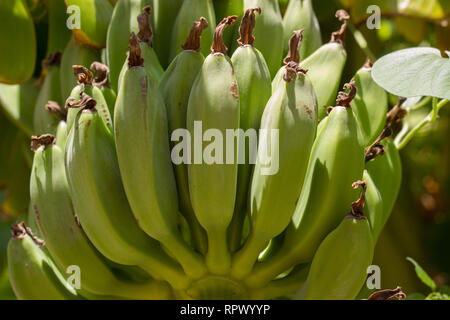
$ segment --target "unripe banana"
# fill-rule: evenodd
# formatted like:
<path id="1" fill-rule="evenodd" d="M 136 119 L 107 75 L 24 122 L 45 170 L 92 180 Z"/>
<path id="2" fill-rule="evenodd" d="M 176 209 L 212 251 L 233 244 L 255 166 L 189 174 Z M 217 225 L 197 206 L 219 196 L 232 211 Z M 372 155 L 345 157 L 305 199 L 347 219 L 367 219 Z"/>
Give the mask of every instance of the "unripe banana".
<path id="1" fill-rule="evenodd" d="M 62 150 L 64 151 L 65 150 L 65 146 L 67 139 L 68 133 L 68 129 L 66 121 L 62 120 L 61 120 L 58 125 L 56 131 L 55 137 L 56 141 L 56 145 Z"/>
<path id="2" fill-rule="evenodd" d="M 77 115 L 76 124 L 70 132 L 66 145 L 66 171 L 74 207 L 83 229 L 92 243 L 106 258 L 123 265 L 138 266 L 156 278 L 167 280 L 175 289 L 183 289 L 188 285 L 189 281 L 179 266 L 165 254 L 158 243 L 147 236 L 139 227 L 128 204 L 121 180 L 114 143 L 114 136 L 95 109 L 90 109 L 91 104 L 87 98 L 81 112 Z"/>
<path id="3" fill-rule="evenodd" d="M 186 120 L 189 96 L 195 80 L 204 62 L 204 57 L 200 52 L 200 40 L 202 31 L 207 27 L 208 23 L 205 18 L 200 18 L 200 20 L 194 23 L 188 38 L 183 46 L 184 50 L 176 56 L 169 66 L 161 80 L 160 85 L 160 90 L 165 103 L 167 113 L 169 134 L 172 135 L 176 129 L 186 129 Z M 207 247 L 207 243 L 206 234 L 196 218 L 191 203 L 189 193 L 187 165 L 183 163 L 173 165 L 177 185 L 180 210 L 186 219 L 190 229 L 193 242 L 196 248 L 202 253 L 206 253 Z M 171 141 L 171 150 L 175 150 L 176 141 Z"/>
<path id="4" fill-rule="evenodd" d="M 204 56 L 209 54 L 214 31 L 214 27 L 216 24 L 216 19 L 212 2 L 212 0 L 184 0 L 176 19 L 171 39 L 170 55 L 169 56 L 170 60 L 174 59 L 177 54 L 182 50 L 182 46 L 190 31 L 193 21 L 196 21 L 200 17 L 204 17 L 208 22 L 208 27 L 203 32 L 201 47 L 201 51 Z"/>
<path id="5" fill-rule="evenodd" d="M 51 101 L 61 105 L 62 100 L 61 98 L 60 75 L 61 52 L 57 52 L 49 56 L 48 60 L 44 61 L 44 65 L 47 70 L 44 81 L 36 101 L 34 112 L 34 133 L 39 135 L 49 133 L 54 133 L 59 120 L 59 119 L 47 110 L 46 105 Z"/>
<path id="6" fill-rule="evenodd" d="M 374 142 L 381 132 L 385 123 L 386 115 L 388 107 L 388 97 L 386 91 L 377 84 L 373 79 L 371 75 L 372 64 L 369 59 L 364 66 L 355 74 L 355 81 L 357 89 L 357 95 L 353 101 L 352 108 L 353 112 L 361 130 L 362 144 L 367 147 Z"/>
<path id="7" fill-rule="evenodd" d="M 106 35 L 113 11 L 113 7 L 108 0 L 65 0 L 67 7 L 74 6 L 78 7 L 79 11 L 79 15 L 74 17 L 79 19 L 80 28 L 72 28 L 72 33 L 76 43 L 79 45 L 88 46 L 94 49 L 100 49 L 106 47 Z"/>
<path id="8" fill-rule="evenodd" d="M 63 53 L 61 61 L 60 75 L 61 83 L 61 94 L 63 100 L 67 99 L 71 93 L 73 89 L 77 84 L 77 79 L 74 78 L 72 69 L 73 65 L 89 66 L 95 61 L 100 61 L 100 53 L 90 48 L 84 46 L 80 46 L 76 45 L 73 36 L 67 45 Z M 121 63 L 122 65 L 123 61 L 122 59 Z"/>
<path id="9" fill-rule="evenodd" d="M 198 278 L 206 273 L 206 268 L 200 256 L 196 253 L 185 243 L 177 229 L 178 215 L 178 202 L 176 184 L 170 157 L 167 118 L 164 103 L 158 87 L 147 73 L 144 65 L 145 61 L 141 55 L 141 47 L 136 36 L 131 34 L 128 68 L 125 73 L 119 91 L 115 108 L 115 133 L 118 162 L 125 192 L 133 212 L 140 226 L 147 234 L 161 242 L 175 258 L 179 261 L 186 273 L 194 278 Z"/>
<path id="10" fill-rule="evenodd" d="M 110 73 L 111 87 L 117 92 L 119 76 L 126 58 L 126 53 L 128 49 L 128 42 L 131 32 L 137 33 L 139 30 L 136 18 L 141 12 L 142 8 L 148 5 L 152 5 L 153 0 L 119 0 L 114 9 L 109 27 L 108 26 L 106 51 L 107 63 L 110 69 Z M 75 64 L 88 65 L 81 63 L 73 63 Z"/>
<path id="11" fill-rule="evenodd" d="M 109 68 L 105 64 L 95 61 L 90 65 L 90 69 L 95 72 L 96 76 L 92 81 L 93 85 L 99 88 L 105 100 L 108 109 L 110 114 L 113 115 L 114 113 L 114 108 L 117 96 L 115 91 L 111 87 L 109 79 Z"/>
<path id="12" fill-rule="evenodd" d="M 16 84 L 25 83 L 32 77 L 34 70 L 36 61 L 37 47 L 34 23 L 29 11 L 24 0 L 9 0 L 0 2 L 0 28 L 1 32 L 0 53 L 0 83 Z"/>
<path id="13" fill-rule="evenodd" d="M 372 203 L 370 197 L 367 201 L 367 216 L 371 225 L 374 239 L 376 241 L 380 234 L 391 213 L 400 190 L 402 178 L 402 166 L 399 152 L 394 142 L 390 137 L 382 141 L 385 153 L 380 155 L 370 162 L 366 163 L 366 170 L 365 175 L 368 179 L 368 190 L 373 187 L 379 194 L 383 202 L 376 202 L 376 196 Z"/>
<path id="14" fill-rule="evenodd" d="M 114 108 L 109 106 L 103 93 L 108 92 L 101 88 L 104 76 L 107 80 L 107 67 L 95 61 L 91 66 L 95 66 L 98 75 L 99 74 L 98 69 L 102 69 L 106 75 L 102 75 L 94 79 L 92 72 L 83 66 L 73 65 L 73 72 L 79 84 L 72 91 L 70 96 L 66 101 L 65 109 L 68 109 L 67 114 L 67 119 L 68 131 L 72 128 L 76 117 L 80 110 L 80 106 L 88 100 L 91 105 L 90 108 L 95 108 L 102 118 L 107 126 L 112 130 L 113 125 L 111 114 L 109 110 Z M 115 99 L 110 99 L 111 103 L 115 103 Z"/>
<path id="15" fill-rule="evenodd" d="M 256 265 L 252 273 L 246 280 L 247 284 L 251 286 L 261 286 L 292 266 L 301 263 L 306 263 L 310 261 L 323 238 L 338 225 L 350 204 L 356 197 L 355 191 L 351 187 L 352 183 L 362 178 L 364 166 L 364 151 L 359 142 L 358 131 L 358 125 L 353 115 L 350 105 L 351 99 L 356 95 L 354 81 L 344 87 L 350 87 L 350 93 L 341 92 L 336 102 L 337 106 L 331 110 L 324 127 L 320 129 L 313 146 L 301 194 L 290 224 L 286 230 L 285 240 L 281 249 L 274 255 L 265 261 Z"/>
<path id="16" fill-rule="evenodd" d="M 193 156 L 188 167 L 189 189 L 191 201 L 196 217 L 208 234 L 208 251 L 206 255 L 206 262 L 210 271 L 215 274 L 224 274 L 228 272 L 230 265 L 230 254 L 227 242 L 227 229 L 233 215 L 236 194 L 237 172 L 237 148 L 235 144 L 235 139 L 239 144 L 239 134 L 236 140 L 235 135 L 239 128 L 239 119 L 240 115 L 239 104 L 238 87 L 231 61 L 226 55 L 227 49 L 222 40 L 222 32 L 225 27 L 234 23 L 238 16 L 230 16 L 219 23 L 215 31 L 212 52 L 206 59 L 192 89 L 189 100 L 187 118 L 187 126 L 193 141 L 191 154 Z M 215 139 L 226 137 L 226 129 L 234 131 L 231 138 L 224 144 L 216 146 L 214 142 L 209 145 L 204 141 L 198 129 L 200 123 L 202 130 L 214 129 L 208 132 L 215 134 Z M 213 160 L 212 149 L 215 155 Z M 203 157 L 205 153 L 207 160 Z M 214 137 L 210 136 L 209 141 Z"/>
<path id="17" fill-rule="evenodd" d="M 47 52 L 47 56 L 54 52 L 62 52 L 66 47 L 71 37 L 71 32 L 69 28 L 65 27 L 67 19 L 65 2 L 61 0 L 48 0 L 48 33 Z"/>
<path id="18" fill-rule="evenodd" d="M 258 150 L 258 156 L 253 174 L 250 192 L 250 213 L 251 229 L 250 234 L 242 249 L 233 257 L 232 274 L 235 278 L 241 279 L 251 272 L 252 267 L 260 254 L 269 243 L 270 239 L 280 234 L 288 225 L 295 210 L 302 187 L 308 165 L 309 155 L 315 138 L 317 123 L 317 100 L 312 85 L 307 76 L 306 70 L 298 68 L 299 58 L 298 49 L 302 39 L 303 30 L 295 31 L 290 41 L 290 52 L 284 61 L 287 65 L 283 82 L 271 97 L 265 108 L 261 123 L 261 128 L 267 135 L 266 139 L 261 138 Z M 264 157 L 268 157 L 271 162 L 269 166 L 276 166 L 275 169 L 266 165 Z M 277 170 L 267 174 L 270 169 Z M 285 190 L 280 194 L 276 191 Z M 279 135 L 272 135 L 275 131 Z"/>
<path id="19" fill-rule="evenodd" d="M 347 58 L 347 54 L 345 50 L 343 41 L 349 16 L 344 10 L 339 10 L 336 15 L 343 24 L 340 30 L 332 34 L 332 38 L 330 42 L 322 46 L 307 58 L 300 63 L 300 66 L 309 70 L 308 75 L 314 87 L 318 101 L 318 110 L 319 120 L 322 120 L 326 115 L 328 107 L 334 104 L 334 100 L 340 84 L 342 74 Z M 272 82 L 272 90 L 276 89 L 282 78 L 282 74 L 280 70 Z"/>
<path id="20" fill-rule="evenodd" d="M 30 187 L 33 209 L 37 217 L 37 221 L 46 243 L 48 249 L 52 257 L 61 270 L 65 270 L 74 265 L 80 269 L 81 283 L 80 293 L 87 291 L 94 294 L 118 296 L 138 299 L 147 298 L 151 299 L 157 297 L 170 297 L 169 287 L 162 282 L 149 285 L 127 283 L 117 278 L 109 266 L 107 261 L 92 245 L 81 228 L 75 214 L 69 192 L 64 165 L 64 152 L 55 144 L 55 138 L 49 134 L 39 137 L 33 137 L 32 146 L 35 151 Z M 161 295 L 156 294 L 150 289 L 159 289 Z"/>
<path id="21" fill-rule="evenodd" d="M 154 20 L 155 32 L 154 38 L 155 50 L 162 65 L 164 69 L 168 66 L 170 62 L 169 60 L 171 39 L 174 25 L 175 21 L 184 0 L 153 0 L 153 6 L 155 14 Z"/>
<path id="22" fill-rule="evenodd" d="M 45 254 L 39 246 L 44 245 L 42 241 L 36 238 L 26 226 L 23 222 L 12 226 L 13 237 L 9 242 L 7 251 L 8 255 L 8 267 L 11 285 L 18 299 L 25 300 L 69 300 L 79 299 L 75 290 L 69 286 L 61 274 L 53 263 Z"/>
<path id="23" fill-rule="evenodd" d="M 353 203 L 351 213 L 345 217 L 338 227 L 334 230 L 323 240 L 314 256 L 306 282 L 296 295 L 297 299 L 318 300 L 353 300 L 358 294 L 367 277 L 367 269 L 372 262 L 374 250 L 374 245 L 370 225 L 363 212 L 364 204 L 365 182 L 359 181 L 353 185 L 357 188 L 358 184 L 363 184 L 364 189 L 359 200 Z"/>
<path id="24" fill-rule="evenodd" d="M 278 2 L 277 0 L 244 0 L 244 9 L 254 8 L 258 7 L 261 8 L 262 14 L 256 18 L 257 27 L 254 32 L 255 40 L 254 45 L 263 55 L 267 63 L 271 76 L 274 77 L 282 64 L 283 44 L 283 24 Z M 270 42 L 266 40 L 270 38 Z"/>
<path id="25" fill-rule="evenodd" d="M 240 26 L 240 47 L 236 50 L 231 58 L 236 78 L 238 84 L 240 104 L 240 128 L 245 131 L 249 129 L 258 130 L 264 109 L 270 97 L 271 85 L 271 79 L 269 70 L 266 62 L 260 51 L 253 46 L 254 38 L 252 33 L 255 26 L 255 11 L 261 14 L 260 8 L 250 8 L 245 13 Z M 255 157 L 256 150 L 251 149 L 250 141 L 244 139 L 244 149 L 239 151 L 245 153 L 245 164 L 239 164 L 238 171 L 238 177 L 235 209 L 229 231 L 230 251 L 234 253 L 241 245 L 242 226 L 247 212 L 248 196 L 252 167 L 254 166 L 250 164 L 251 151 Z"/>
<path id="26" fill-rule="evenodd" d="M 33 126 L 34 108 L 39 91 L 39 88 L 33 84 L 36 81 L 33 79 L 26 83 L 18 85 L 0 84 L 0 110 L 2 108 L 9 120 L 11 121 L 28 136 L 33 135 Z"/>
<path id="27" fill-rule="evenodd" d="M 300 51 L 300 58 L 305 59 L 318 49 L 322 44 L 320 26 L 317 18 L 314 12 L 312 0 L 291 0 L 289 3 L 283 18 L 283 22 L 284 36 L 283 40 L 285 44 L 284 49 L 284 53 L 287 53 L 289 49 L 288 46 L 289 40 L 294 30 L 304 29 L 303 33 L 304 37 Z"/>
<path id="28" fill-rule="evenodd" d="M 143 8 L 143 13 L 139 14 L 137 17 L 139 28 L 139 34 L 138 32 L 137 37 L 139 44 L 142 58 L 145 62 L 144 68 L 150 76 L 150 80 L 154 82 L 154 85 L 158 85 L 164 73 L 164 71 L 160 63 L 152 44 L 153 33 L 151 23 L 151 18 L 152 6 L 147 6 Z M 123 80 L 123 77 L 128 68 L 129 52 L 127 58 L 124 63 L 119 77 L 118 89 L 120 90 L 120 87 Z"/>

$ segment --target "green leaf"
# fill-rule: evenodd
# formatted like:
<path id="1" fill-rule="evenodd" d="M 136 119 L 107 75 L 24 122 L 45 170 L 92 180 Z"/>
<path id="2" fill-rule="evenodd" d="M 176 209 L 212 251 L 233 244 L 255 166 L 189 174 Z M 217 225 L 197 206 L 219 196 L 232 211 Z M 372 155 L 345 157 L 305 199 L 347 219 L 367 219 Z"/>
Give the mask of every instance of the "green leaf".
<path id="1" fill-rule="evenodd" d="M 411 293 L 413 294 L 408 294 L 406 299 L 409 300 L 425 300 L 426 298 L 426 296 L 421 293 Z"/>
<path id="2" fill-rule="evenodd" d="M 443 284 L 439 290 L 440 293 L 444 295 L 450 296 L 450 286 L 444 285 Z"/>
<path id="3" fill-rule="evenodd" d="M 430 96 L 445 99 L 450 99 L 450 59 L 441 57 L 440 50 L 433 48 L 418 47 L 396 51 L 381 58 L 373 65 L 372 75 L 375 81 L 382 87 L 389 92 L 396 95 L 407 98 L 419 96 Z"/>
<path id="4" fill-rule="evenodd" d="M 407 257 L 406 259 L 411 262 L 414 266 L 415 267 L 415 271 L 420 280 L 426 285 L 434 292 L 436 289 L 436 284 L 420 265 L 412 258 L 411 257 Z"/>

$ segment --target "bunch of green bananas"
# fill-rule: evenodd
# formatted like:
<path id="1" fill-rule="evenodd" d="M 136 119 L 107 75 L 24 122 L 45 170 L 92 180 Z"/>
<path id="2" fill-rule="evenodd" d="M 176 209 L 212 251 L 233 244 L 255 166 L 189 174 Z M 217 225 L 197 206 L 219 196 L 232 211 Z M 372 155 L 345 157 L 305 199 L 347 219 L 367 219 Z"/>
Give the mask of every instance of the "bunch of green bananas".
<path id="1" fill-rule="evenodd" d="M 338 93 L 347 54 L 343 42 L 349 16 L 342 9 L 335 15 L 343 24 L 324 45 L 311 0 L 291 0 L 283 18 L 277 0 L 65 0 L 48 0 L 49 37 L 39 92 L 30 117 L 15 117 L 32 137 L 32 166 L 28 214 L 12 227 L 13 236 L 8 245 L 8 263 L 13 289 L 21 299 L 265 299 L 281 297 L 313 299 L 355 299 L 364 285 L 376 240 L 389 215 L 399 190 L 401 167 L 397 150 L 389 137 L 391 120 L 386 126 L 387 94 L 372 81 L 370 62 Z M 33 63 L 21 63 L 21 69 L 2 56 L 0 73 L 2 105 L 12 82 L 22 90 L 33 71 Z M 24 0 L 9 0 L 0 3 L 0 15 L 30 21 L 7 33 L 20 32 L 33 39 L 34 31 Z M 17 50 L 34 61 L 32 41 L 27 41 Z M 72 33 L 61 26 L 73 23 Z M 353 187 L 364 186 L 360 197 Z M 0 27 L 11 22 L 0 19 Z"/>

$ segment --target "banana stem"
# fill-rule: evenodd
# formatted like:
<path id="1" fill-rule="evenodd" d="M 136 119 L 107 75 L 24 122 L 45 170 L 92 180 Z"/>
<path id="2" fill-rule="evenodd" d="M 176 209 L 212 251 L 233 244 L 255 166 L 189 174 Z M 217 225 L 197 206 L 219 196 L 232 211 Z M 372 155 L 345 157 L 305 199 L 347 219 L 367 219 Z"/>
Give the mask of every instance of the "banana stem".
<path id="1" fill-rule="evenodd" d="M 220 229 L 214 230 L 208 230 L 208 250 L 206 256 L 206 262 L 207 266 L 211 273 L 219 275 L 223 275 L 227 274 L 230 268 L 231 262 L 231 256 L 228 247 L 227 234 L 226 230 Z"/>
<path id="2" fill-rule="evenodd" d="M 228 229 L 228 237 L 230 252 L 233 253 L 240 248 L 242 236 L 244 220 L 245 220 L 245 213 L 241 210 L 236 209 L 231 222 Z"/>
<path id="3" fill-rule="evenodd" d="M 251 272 L 253 267 L 259 256 L 262 251 L 267 247 L 268 241 L 255 237 L 252 232 L 241 250 L 236 253 L 233 258 L 232 265 L 232 276 L 238 279 L 242 279 Z"/>

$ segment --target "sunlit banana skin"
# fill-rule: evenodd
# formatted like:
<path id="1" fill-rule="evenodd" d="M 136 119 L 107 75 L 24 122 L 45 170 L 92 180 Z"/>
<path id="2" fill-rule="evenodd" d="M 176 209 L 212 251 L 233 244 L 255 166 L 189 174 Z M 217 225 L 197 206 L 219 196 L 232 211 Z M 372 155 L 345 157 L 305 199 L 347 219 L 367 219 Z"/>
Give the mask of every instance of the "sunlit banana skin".
<path id="1" fill-rule="evenodd" d="M 8 257 L 8 267 L 11 285 L 18 299 L 25 300 L 68 300 L 79 299 L 75 291 L 65 280 L 57 268 L 38 245 L 34 239 L 26 232 L 24 224 L 14 225 L 15 233 L 9 242 L 7 251 Z"/>
<path id="2" fill-rule="evenodd" d="M 233 149 L 234 156 L 231 162 L 227 163 L 225 158 L 227 148 L 226 143 L 219 147 L 222 154 L 222 163 L 207 164 L 203 158 L 203 153 L 208 143 L 204 142 L 199 132 L 194 131 L 195 122 L 201 123 L 203 132 L 209 129 L 216 129 L 225 138 L 227 129 L 235 130 L 239 128 L 240 111 L 239 106 L 238 86 L 230 59 L 225 55 L 226 50 L 221 37 L 224 28 L 235 21 L 236 15 L 223 19 L 216 29 L 215 41 L 212 47 L 212 53 L 207 57 L 193 86 L 189 100 L 187 118 L 187 127 L 193 140 L 201 138 L 200 153 L 192 143 L 191 162 L 188 166 L 189 190 L 192 204 L 196 217 L 208 234 L 208 251 L 206 255 L 206 263 L 211 272 L 217 274 L 225 274 L 230 266 L 230 254 L 227 242 L 227 229 L 233 215 L 236 194 L 237 174 L 237 144 L 239 137 L 227 143 L 234 143 Z M 203 159 L 193 159 L 199 156 Z"/>
<path id="3" fill-rule="evenodd" d="M 249 129 L 259 130 L 261 119 L 266 104 L 270 97 L 271 85 L 271 81 L 270 72 L 266 62 L 260 51 L 253 46 L 254 39 L 252 32 L 255 25 L 255 11 L 260 13 L 259 8 L 253 8 L 248 10 L 245 14 L 240 27 L 241 35 L 239 40 L 240 46 L 236 50 L 231 58 L 239 90 L 240 108 L 240 128 L 245 131 Z M 248 193 L 251 177 L 251 173 L 253 166 L 250 162 L 250 152 L 256 153 L 256 150 L 251 150 L 247 139 L 243 152 L 245 152 L 245 163 L 238 166 L 238 177 L 235 210 L 232 221 L 229 228 L 229 233 L 230 251 L 234 252 L 240 247 L 243 222 L 247 212 L 248 202 Z"/>
<path id="4" fill-rule="evenodd" d="M 282 64 L 283 44 L 283 24 L 278 2 L 277 0 L 244 0 L 244 9 L 260 7 L 262 14 L 256 17 L 256 27 L 254 32 L 255 40 L 254 46 L 262 53 L 267 63 L 271 76 L 274 77 Z M 267 41 L 267 39 L 271 39 L 271 41 Z"/>
<path id="5" fill-rule="evenodd" d="M 390 137 L 381 141 L 384 148 L 385 153 L 366 163 L 366 169 L 365 176 L 370 177 L 368 184 L 368 191 L 371 187 L 379 193 L 382 202 L 375 202 L 371 203 L 369 197 L 367 200 L 366 214 L 372 229 L 374 240 L 377 240 L 392 211 L 394 205 L 400 190 L 402 178 L 402 166 L 399 152 L 394 142 Z"/>
<path id="6" fill-rule="evenodd" d="M 126 58 L 126 53 L 128 49 L 128 42 L 131 31 L 136 33 L 139 31 L 138 24 L 136 17 L 140 14 L 143 8 L 148 5 L 152 5 L 152 0 L 118 0 L 113 12 L 107 33 L 106 51 L 107 63 L 110 69 L 110 78 L 112 87 L 117 93 L 118 79 Z"/>
<path id="7" fill-rule="evenodd" d="M 80 28 L 72 28 L 72 33 L 75 40 L 79 45 L 88 46 L 94 49 L 100 49 L 106 47 L 106 38 L 108 27 L 113 11 L 113 7 L 108 0 L 65 0 L 65 2 L 68 7 L 73 6 L 77 6 L 79 10 Z"/>
<path id="8" fill-rule="evenodd" d="M 170 157 L 167 118 L 164 103 L 158 87 L 151 79 L 142 63 L 139 45 L 133 33 L 130 43 L 129 69 L 125 72 L 119 91 L 115 108 L 115 139 L 117 150 L 117 156 L 124 187 L 131 208 L 141 228 L 148 234 L 159 241 L 176 257 L 187 273 L 193 277 L 200 277 L 207 271 L 200 256 L 193 251 L 184 241 L 177 229 L 178 209 L 178 199 L 175 179 Z"/>
<path id="9" fill-rule="evenodd" d="M 288 51 L 288 43 L 293 31 L 304 28 L 304 36 L 301 48 L 300 49 L 300 55 L 302 59 L 305 59 L 318 49 L 322 44 L 320 26 L 317 18 L 314 12 L 312 0 L 290 0 L 283 18 L 283 30 L 284 34 L 283 41 L 285 45 L 284 50 L 285 55 Z"/>
<path id="10" fill-rule="evenodd" d="M 265 261 L 256 265 L 252 273 L 245 281 L 251 286 L 260 286 L 295 264 L 310 262 L 317 248 L 327 233 L 337 226 L 347 211 L 353 199 L 358 198 L 351 186 L 353 182 L 361 179 L 364 167 L 364 148 L 359 144 L 358 127 L 351 109 L 343 106 L 337 106 L 331 110 L 324 127 L 320 129 L 313 145 L 303 187 L 291 222 L 287 229 L 284 244 L 277 254 Z"/>
<path id="11" fill-rule="evenodd" d="M 53 141 L 46 145 L 41 145 L 35 152 L 30 187 L 33 210 L 37 217 L 37 221 L 49 251 L 59 268 L 64 271 L 72 265 L 79 266 L 81 273 L 81 294 L 85 291 L 95 294 L 137 298 L 156 298 L 158 293 L 153 296 L 149 286 L 127 283 L 118 279 L 109 266 L 105 258 L 95 249 L 86 236 L 77 221 L 70 196 L 64 165 L 64 153 Z M 159 289 L 162 298 L 169 297 L 167 285 L 161 282 L 159 286 L 155 284 L 153 289 Z M 147 289 L 150 296 L 146 295 Z"/>
<path id="12" fill-rule="evenodd" d="M 187 41 L 184 45 L 184 50 L 177 55 L 166 70 L 160 82 L 160 90 L 166 107 L 168 124 L 171 153 L 177 151 L 173 149 L 178 141 L 172 141 L 172 136 L 177 129 L 185 129 L 189 96 L 195 80 L 204 62 L 204 56 L 199 52 L 201 32 L 207 27 L 208 22 L 203 17 L 197 22 L 195 22 Z M 180 164 L 173 164 L 178 194 L 180 210 L 186 219 L 192 234 L 192 240 L 196 248 L 202 253 L 206 253 L 207 247 L 207 243 L 206 234 L 195 216 L 191 203 L 189 193 L 187 165 L 182 163 Z"/>
<path id="13" fill-rule="evenodd" d="M 66 170 L 71 194 L 74 207 L 83 229 L 94 246 L 107 258 L 117 263 L 127 265 L 137 265 L 154 277 L 166 279 L 174 288 L 181 289 L 187 286 L 189 282 L 182 270 L 176 263 L 165 254 L 158 243 L 147 236 L 139 227 L 128 204 L 121 180 L 117 160 L 113 134 L 95 110 L 85 109 L 77 115 L 76 124 L 70 132 L 66 146 Z"/>
<path id="14" fill-rule="evenodd" d="M 1 1 L 0 6 L 0 28 L 2 31 L 2 39 L 0 43 L 0 82 L 11 84 L 18 84 L 27 82 L 32 76 L 35 68 L 37 47 L 34 23 L 26 4 L 26 0 L 10 0 L 8 1 Z"/>
<path id="15" fill-rule="evenodd" d="M 254 263 L 260 254 L 272 238 L 280 234 L 288 225 L 296 207 L 308 165 L 309 155 L 315 138 L 317 123 L 317 101 L 312 84 L 304 70 L 298 72 L 289 79 L 287 68 L 285 78 L 278 88 L 273 94 L 266 106 L 261 121 L 261 129 L 267 131 L 266 139 L 260 138 L 258 149 L 258 156 L 252 178 L 249 197 L 251 229 L 250 234 L 242 249 L 233 258 L 232 276 L 240 279 L 250 273 Z M 278 160 L 277 171 L 269 174 L 265 173 L 269 168 L 263 163 L 265 154 L 274 162 Z M 298 43 L 302 38 L 302 29 L 295 32 L 291 40 Z M 275 131 L 279 134 L 275 138 L 271 135 Z M 280 195 L 276 190 L 284 190 Z M 296 47 L 290 50 L 297 51 Z"/>
<path id="16" fill-rule="evenodd" d="M 212 2 L 212 0 L 184 0 L 175 21 L 171 39 L 170 56 L 170 60 L 174 59 L 177 54 L 182 50 L 182 46 L 190 31 L 193 22 L 198 20 L 200 17 L 204 17 L 208 22 L 208 28 L 203 31 L 201 50 L 202 54 L 206 56 L 210 53 L 210 48 L 213 38 L 214 29 L 216 24 L 216 19 Z"/>
<path id="17" fill-rule="evenodd" d="M 360 217 L 356 217 L 349 215 L 343 220 L 339 226 L 326 237 L 320 245 L 314 257 L 306 282 L 299 292 L 297 298 L 309 300 L 353 300 L 359 292 L 367 277 L 367 269 L 372 262 L 374 249 L 374 244 L 369 222 L 364 216 Z"/>

